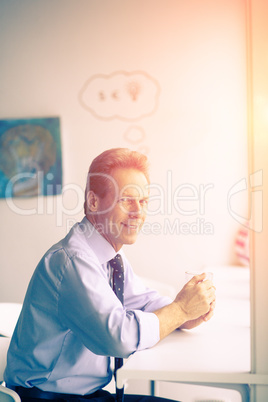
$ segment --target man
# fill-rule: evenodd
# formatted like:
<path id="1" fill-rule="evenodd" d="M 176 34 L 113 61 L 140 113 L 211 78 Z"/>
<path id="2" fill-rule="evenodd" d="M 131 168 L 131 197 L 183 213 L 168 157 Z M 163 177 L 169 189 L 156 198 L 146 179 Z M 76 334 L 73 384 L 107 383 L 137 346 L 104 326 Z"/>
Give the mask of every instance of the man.
<path id="1" fill-rule="evenodd" d="M 174 330 L 178 328 L 191 328 L 211 318 L 215 302 L 214 287 L 210 281 L 203 281 L 205 275 L 196 276 L 181 290 L 173 301 L 145 287 L 134 273 L 122 249 L 122 245 L 134 243 L 145 219 L 149 193 L 149 182 L 147 160 L 145 156 L 127 149 L 117 149 L 107 150 L 93 160 L 89 170 L 85 196 L 85 216 L 81 223 L 75 225 L 64 239 L 50 249 L 41 260 L 34 273 L 28 288 L 21 313 L 9 348 L 5 378 L 7 385 L 19 393 L 23 402 L 51 400 L 80 401 L 83 395 L 87 398 L 102 401 L 114 400 L 112 395 L 102 390 L 111 380 L 110 357 L 126 358 L 136 351 L 151 347 Z M 113 259 L 117 254 L 122 258 L 124 269 L 124 288 L 123 301 L 118 298 L 113 289 Z M 125 395 L 126 401 L 132 397 Z"/>

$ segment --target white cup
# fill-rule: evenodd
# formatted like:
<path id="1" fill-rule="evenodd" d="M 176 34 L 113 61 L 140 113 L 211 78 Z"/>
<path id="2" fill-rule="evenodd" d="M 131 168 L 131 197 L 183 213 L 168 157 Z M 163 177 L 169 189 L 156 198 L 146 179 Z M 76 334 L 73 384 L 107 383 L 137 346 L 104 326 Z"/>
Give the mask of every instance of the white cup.
<path id="1" fill-rule="evenodd" d="M 213 281 L 213 274 L 212 272 L 202 271 L 186 271 L 185 273 L 185 277 L 186 283 L 190 280 L 195 276 L 204 273 L 206 274 L 206 276 L 204 280 L 208 280 Z"/>

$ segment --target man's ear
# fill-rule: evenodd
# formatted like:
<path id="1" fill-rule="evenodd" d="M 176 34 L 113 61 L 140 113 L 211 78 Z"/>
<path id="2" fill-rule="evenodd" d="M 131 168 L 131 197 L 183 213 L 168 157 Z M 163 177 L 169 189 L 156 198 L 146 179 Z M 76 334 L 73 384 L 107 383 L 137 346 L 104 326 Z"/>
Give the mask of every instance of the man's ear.
<path id="1" fill-rule="evenodd" d="M 98 211 L 99 202 L 98 197 L 93 191 L 89 191 L 87 195 L 87 203 L 89 211 L 94 213 Z"/>

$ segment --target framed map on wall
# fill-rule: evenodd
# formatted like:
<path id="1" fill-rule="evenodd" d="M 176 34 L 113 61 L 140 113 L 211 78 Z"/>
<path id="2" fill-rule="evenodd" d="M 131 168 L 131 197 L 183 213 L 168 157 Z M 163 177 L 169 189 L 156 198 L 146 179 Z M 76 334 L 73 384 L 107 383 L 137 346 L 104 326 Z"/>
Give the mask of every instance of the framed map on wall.
<path id="1" fill-rule="evenodd" d="M 57 116 L 47 118 L 19 119 L 0 120 L 0 198 L 17 197 L 29 197 L 41 195 L 54 195 L 62 193 L 62 164 L 61 147 L 60 120 Z"/>

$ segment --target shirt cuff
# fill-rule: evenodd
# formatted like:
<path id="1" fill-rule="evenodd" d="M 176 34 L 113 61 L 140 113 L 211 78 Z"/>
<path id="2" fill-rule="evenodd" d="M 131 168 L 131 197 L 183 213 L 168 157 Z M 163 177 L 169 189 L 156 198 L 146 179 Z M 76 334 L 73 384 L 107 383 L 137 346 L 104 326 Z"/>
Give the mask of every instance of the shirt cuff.
<path id="1" fill-rule="evenodd" d="M 139 310 L 134 310 L 135 315 L 139 326 L 139 342 L 137 347 L 137 351 L 142 350 L 153 347 L 157 343 L 158 343 L 160 339 L 160 335 L 159 320 L 155 313 L 143 312 Z"/>

